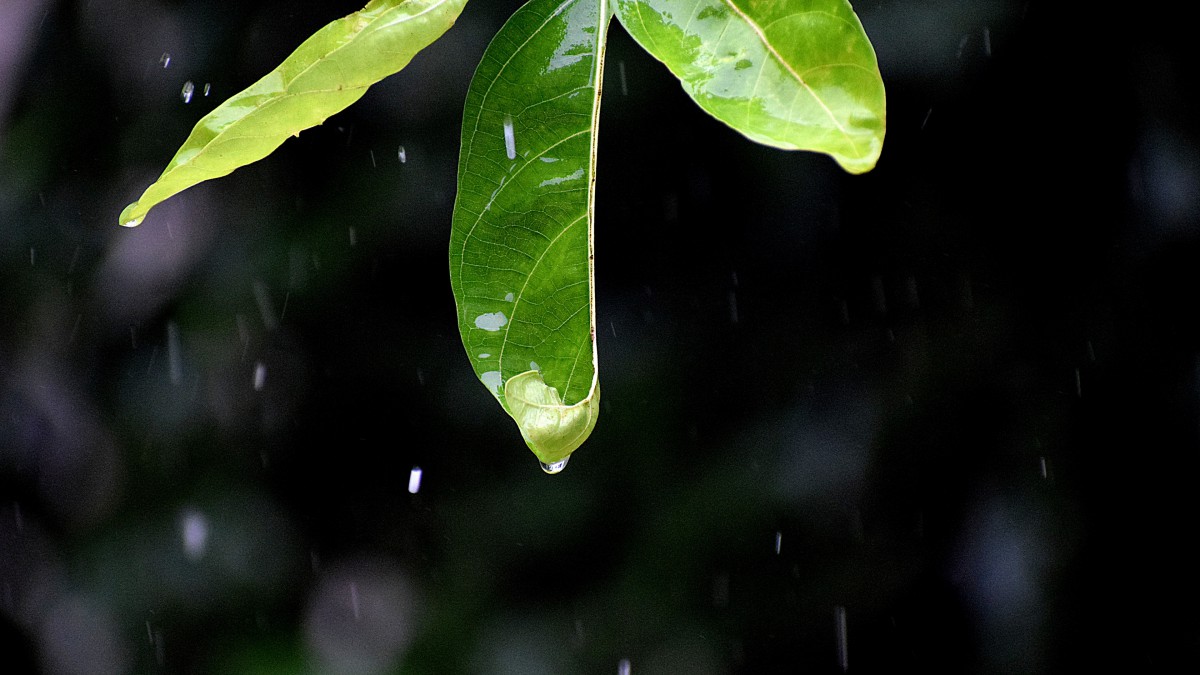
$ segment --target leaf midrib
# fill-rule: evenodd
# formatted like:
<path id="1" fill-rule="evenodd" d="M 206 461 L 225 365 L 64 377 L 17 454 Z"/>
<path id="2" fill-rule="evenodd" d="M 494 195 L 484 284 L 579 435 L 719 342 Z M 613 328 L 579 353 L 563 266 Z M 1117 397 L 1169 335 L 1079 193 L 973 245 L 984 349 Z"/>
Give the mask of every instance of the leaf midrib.
<path id="1" fill-rule="evenodd" d="M 856 154 L 861 156 L 861 151 L 853 136 L 849 133 L 822 99 L 806 81 L 774 47 L 767 38 L 762 28 L 748 15 L 744 12 L 731 0 L 722 1 L 745 22 L 755 33 L 767 51 L 796 81 L 813 99 L 829 118 L 853 149 Z"/>

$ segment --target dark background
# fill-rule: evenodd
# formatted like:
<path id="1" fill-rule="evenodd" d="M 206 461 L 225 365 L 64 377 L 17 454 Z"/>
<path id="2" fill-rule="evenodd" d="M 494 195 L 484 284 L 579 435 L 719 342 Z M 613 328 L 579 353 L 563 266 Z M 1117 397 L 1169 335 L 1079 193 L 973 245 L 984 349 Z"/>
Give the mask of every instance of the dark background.
<path id="1" fill-rule="evenodd" d="M 1180 18 L 1136 6 L 1112 14 L 1085 3 L 918 0 L 855 3 L 878 53 L 888 92 L 888 137 L 877 170 L 851 178 L 826 157 L 759 148 L 698 111 L 667 72 L 612 26 L 600 142 L 596 243 L 603 414 L 595 433 L 560 476 L 546 476 L 461 354 L 446 262 L 462 102 L 475 62 L 517 1 L 475 0 L 445 37 L 355 105 L 260 162 L 166 202 L 137 230 L 117 227 L 117 214 L 151 182 L 199 117 L 273 67 L 310 33 L 362 1 L 2 0 L 0 21 L 0 671 L 26 673 L 789 673 L 1165 671 L 1200 648 L 1196 539 L 1200 425 L 1200 162 L 1191 28 Z M 419 492 L 406 489 L 414 465 L 423 469 Z"/>

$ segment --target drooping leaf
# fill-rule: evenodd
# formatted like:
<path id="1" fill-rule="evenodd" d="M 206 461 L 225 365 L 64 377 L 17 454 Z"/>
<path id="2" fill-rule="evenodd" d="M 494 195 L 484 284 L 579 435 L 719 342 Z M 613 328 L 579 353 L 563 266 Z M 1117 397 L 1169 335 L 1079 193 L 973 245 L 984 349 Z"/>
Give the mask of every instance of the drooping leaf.
<path id="1" fill-rule="evenodd" d="M 873 168 L 881 152 L 885 128 L 885 94 L 874 51 L 848 0 L 615 0 L 618 19 L 636 40 L 679 78 L 686 91 L 704 110 L 754 141 L 779 148 L 819 151 L 830 155 L 847 171 L 860 174 Z"/>
<path id="2" fill-rule="evenodd" d="M 516 421 L 524 439 L 548 471 L 558 467 L 591 434 L 599 409 L 592 248 L 596 132 L 606 30 L 611 14 L 606 0 L 532 0 L 512 16 L 488 46 L 471 84 L 466 103 L 450 251 L 450 271 L 463 343 L 478 377 Z"/>
<path id="3" fill-rule="evenodd" d="M 405 67 L 415 55 L 451 28 L 467 0 L 371 0 L 364 9 L 326 25 L 304 42 L 274 70 L 246 89 L 230 98 L 200 120 L 157 181 L 144 192 L 140 199 L 123 210 L 118 221 L 129 228 L 140 224 L 151 207 L 200 182 L 225 175 L 270 154 L 290 136 L 317 125 L 359 99 L 371 85 Z"/>

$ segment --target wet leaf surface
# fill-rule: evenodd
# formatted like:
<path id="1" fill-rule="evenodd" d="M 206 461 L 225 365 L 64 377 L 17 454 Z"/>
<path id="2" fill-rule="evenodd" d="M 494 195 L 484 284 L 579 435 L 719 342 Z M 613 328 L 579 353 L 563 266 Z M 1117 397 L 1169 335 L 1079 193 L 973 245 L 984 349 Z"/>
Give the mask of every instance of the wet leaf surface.
<path id="1" fill-rule="evenodd" d="M 544 464 L 553 464 L 570 455 L 590 434 L 598 414 L 599 394 L 595 347 L 592 248 L 596 124 L 600 97 L 605 32 L 610 13 L 606 3 L 593 0 L 534 0 L 515 13 L 492 41 L 472 81 L 464 116 L 458 190 L 450 249 L 451 278 L 464 345 L 477 375 L 517 422 L 527 443 Z"/>
<path id="2" fill-rule="evenodd" d="M 881 152 L 885 128 L 885 93 L 874 50 L 847 0 L 803 0 L 791 2 L 765 2 L 757 0 L 616 0 L 617 17 L 634 38 L 678 77 L 687 92 L 704 110 L 754 141 L 785 149 L 810 150 L 829 154 L 847 171 L 860 174 L 873 168 Z"/>

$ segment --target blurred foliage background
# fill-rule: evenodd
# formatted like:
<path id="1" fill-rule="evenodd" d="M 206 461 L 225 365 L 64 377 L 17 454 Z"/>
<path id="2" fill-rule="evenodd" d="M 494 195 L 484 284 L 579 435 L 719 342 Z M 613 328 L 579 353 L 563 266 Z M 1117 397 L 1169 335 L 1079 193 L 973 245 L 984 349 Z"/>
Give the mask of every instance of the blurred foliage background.
<path id="1" fill-rule="evenodd" d="M 850 178 L 825 157 L 757 148 L 697 110 L 667 73 L 613 26 L 600 147 L 596 240 L 603 414 L 595 434 L 561 475 L 546 477 L 460 353 L 446 260 L 463 97 L 485 43 L 519 2 L 476 0 L 447 36 L 349 110 L 288 142 L 271 158 L 167 202 L 136 230 L 118 228 L 116 216 L 154 178 L 200 116 L 268 71 L 318 26 L 361 7 L 362 0 L 1 0 L 0 26 L 0 670 L 13 673 L 479 673 L 1072 672 L 1103 664 L 1121 670 L 1165 669 L 1200 649 L 1194 540 L 1200 432 L 1200 177 L 1194 59 L 1187 22 L 1031 0 L 888 0 L 856 3 L 889 87 L 889 138 L 876 171 Z"/>

